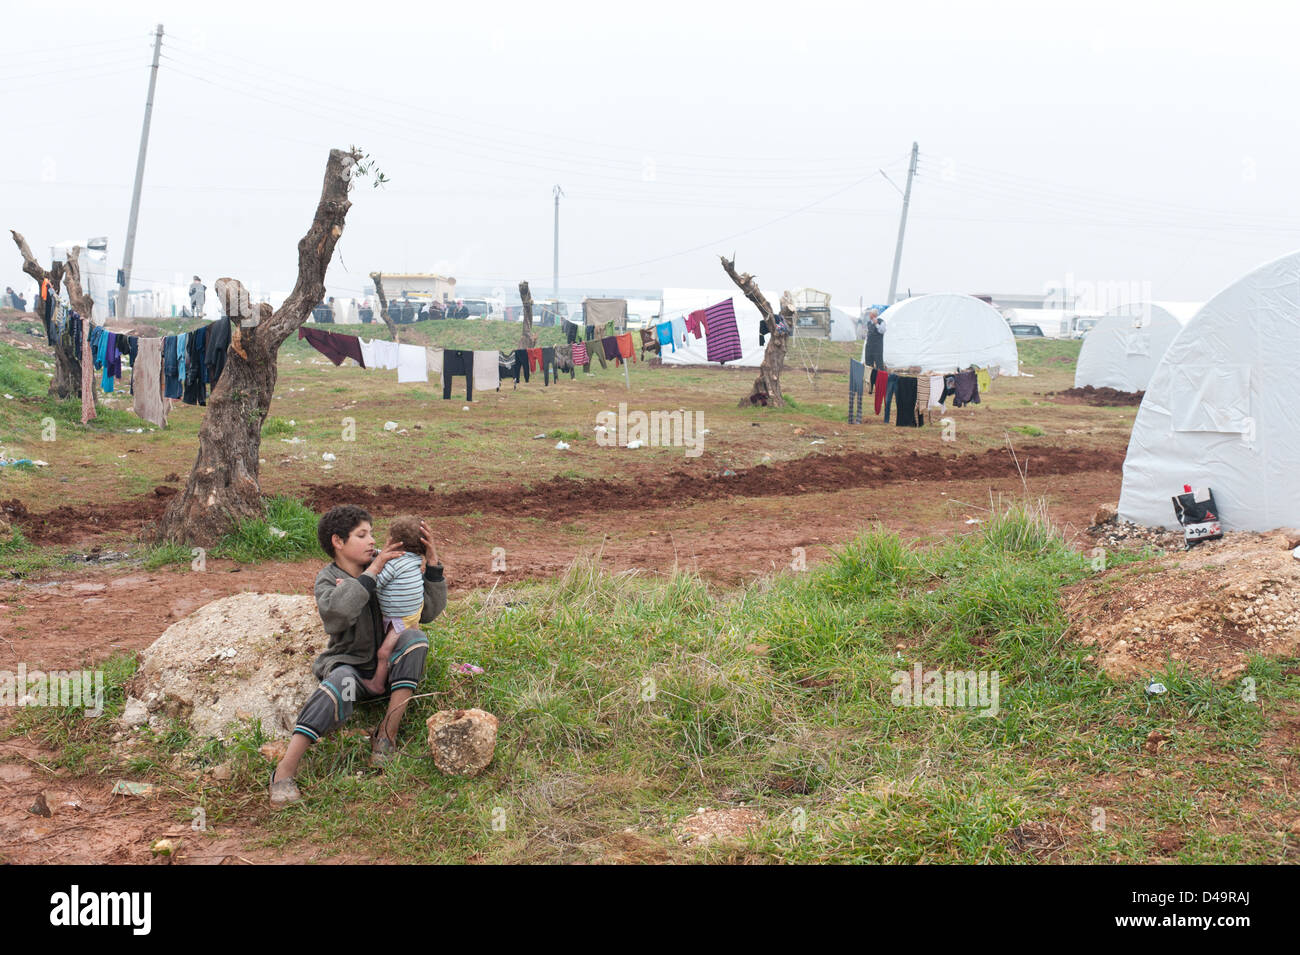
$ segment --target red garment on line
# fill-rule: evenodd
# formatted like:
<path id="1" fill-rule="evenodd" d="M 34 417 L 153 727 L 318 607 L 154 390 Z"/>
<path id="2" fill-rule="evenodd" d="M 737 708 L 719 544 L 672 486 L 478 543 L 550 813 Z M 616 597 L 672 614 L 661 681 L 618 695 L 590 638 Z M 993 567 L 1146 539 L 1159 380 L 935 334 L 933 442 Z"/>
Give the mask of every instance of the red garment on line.
<path id="1" fill-rule="evenodd" d="M 542 350 L 540 347 L 527 349 L 527 356 L 529 363 L 529 369 L 530 373 L 539 371 L 542 367 Z"/>
<path id="2" fill-rule="evenodd" d="M 887 387 L 889 374 L 888 370 L 880 369 L 875 372 L 875 384 L 874 388 L 875 408 L 875 414 L 880 415 Z"/>

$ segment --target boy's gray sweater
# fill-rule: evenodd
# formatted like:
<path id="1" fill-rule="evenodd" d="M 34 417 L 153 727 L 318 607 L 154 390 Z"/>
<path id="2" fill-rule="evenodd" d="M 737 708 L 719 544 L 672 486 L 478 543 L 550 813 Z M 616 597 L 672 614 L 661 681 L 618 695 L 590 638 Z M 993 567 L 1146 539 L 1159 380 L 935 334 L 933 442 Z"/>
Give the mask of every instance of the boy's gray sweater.
<path id="1" fill-rule="evenodd" d="M 319 572 L 315 581 L 314 593 L 320 615 L 329 640 L 326 648 L 314 661 L 312 670 L 317 679 L 324 679 L 333 668 L 344 664 L 353 665 L 362 670 L 373 667 L 377 661 L 377 650 L 382 638 L 382 624 L 376 591 L 377 582 L 374 575 L 366 572 L 355 578 L 331 562 Z M 420 617 L 421 624 L 432 621 L 444 610 L 447 602 L 447 588 L 441 564 L 427 567 L 424 576 L 424 605 Z"/>

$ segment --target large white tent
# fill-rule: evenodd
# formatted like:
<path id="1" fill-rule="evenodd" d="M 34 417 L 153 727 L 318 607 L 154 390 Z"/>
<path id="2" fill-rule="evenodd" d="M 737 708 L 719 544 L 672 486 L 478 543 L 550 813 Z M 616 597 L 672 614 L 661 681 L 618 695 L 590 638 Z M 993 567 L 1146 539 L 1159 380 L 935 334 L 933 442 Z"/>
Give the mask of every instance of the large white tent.
<path id="1" fill-rule="evenodd" d="M 1111 388 L 1125 392 L 1144 392 L 1160 360 L 1183 326 L 1183 321 L 1159 303 L 1132 303 L 1112 310 L 1087 332 L 1076 365 L 1075 387 Z"/>
<path id="2" fill-rule="evenodd" d="M 756 367 L 761 364 L 765 348 L 758 343 L 761 312 L 738 290 L 664 288 L 659 321 L 664 321 L 712 306 L 728 298 L 733 300 L 743 357 L 735 361 L 727 362 L 725 367 L 743 366 Z M 689 333 L 685 347 L 678 341 L 675 351 L 669 346 L 661 347 L 661 357 L 664 364 L 671 365 L 707 364 L 707 336 L 697 339 Z M 779 297 L 774 300 L 769 296 L 768 301 L 774 310 L 780 307 Z"/>
<path id="3" fill-rule="evenodd" d="M 1225 529 L 1261 531 L 1300 525 L 1300 496 L 1294 492 L 1300 468 L 1300 432 L 1293 407 L 1294 361 L 1300 353 L 1300 251 L 1261 266 L 1227 287 L 1207 302 L 1170 344 L 1152 377 L 1135 421 L 1124 466 L 1119 516 L 1147 526 L 1178 527 L 1170 497 L 1181 492 L 1184 484 L 1213 490 Z"/>
<path id="4" fill-rule="evenodd" d="M 923 371 L 952 372 L 974 365 L 984 367 L 999 366 L 1001 375 L 1018 375 L 1018 350 L 1008 323 L 996 309 L 979 299 L 969 295 L 950 293 L 936 293 L 909 298 L 890 307 L 884 314 L 885 328 L 883 358 L 888 367 L 920 366 Z"/>

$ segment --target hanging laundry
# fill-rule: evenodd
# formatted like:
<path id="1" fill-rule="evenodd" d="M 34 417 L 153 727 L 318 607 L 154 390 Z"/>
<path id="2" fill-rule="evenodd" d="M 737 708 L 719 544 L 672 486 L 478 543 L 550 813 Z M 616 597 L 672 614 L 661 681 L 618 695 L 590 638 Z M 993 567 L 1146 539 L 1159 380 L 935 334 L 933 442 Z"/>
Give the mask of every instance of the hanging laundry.
<path id="1" fill-rule="evenodd" d="M 116 334 L 101 330 L 102 358 L 103 377 L 100 384 L 105 393 L 113 393 L 115 385 L 115 379 L 120 378 L 121 366 L 120 356 L 116 344 Z"/>
<path id="2" fill-rule="evenodd" d="M 662 356 L 662 347 L 666 345 L 672 346 L 672 350 L 675 354 L 675 343 L 673 337 L 673 332 L 671 322 L 665 322 L 657 325 L 655 330 L 658 343 L 660 346 L 660 353 Z"/>
<path id="3" fill-rule="evenodd" d="M 93 392 L 93 373 L 90 347 L 87 339 L 90 323 L 88 317 L 82 324 L 82 353 L 86 356 L 81 361 L 82 383 L 82 410 L 81 421 L 84 425 L 97 416 Z"/>
<path id="4" fill-rule="evenodd" d="M 348 358 L 352 358 L 363 368 L 367 367 L 365 362 L 360 340 L 357 336 L 333 333 L 319 329 L 300 326 L 298 330 L 298 338 L 306 341 L 319 352 L 331 360 L 334 365 L 339 366 Z"/>
<path id="5" fill-rule="evenodd" d="M 506 380 L 513 379 L 516 387 L 521 369 L 514 351 L 498 351 L 498 370 L 499 380 L 503 385 Z"/>
<path id="6" fill-rule="evenodd" d="M 231 336 L 231 320 L 227 317 L 222 317 L 210 325 L 204 359 L 209 381 L 214 389 L 225 367 Z M 360 351 L 358 342 L 357 359 L 360 364 Z"/>
<path id="7" fill-rule="evenodd" d="M 635 350 L 635 344 L 631 333 L 624 333 L 616 336 L 619 356 L 623 359 L 636 363 Z"/>
<path id="8" fill-rule="evenodd" d="M 572 355 L 574 366 L 581 365 L 586 369 L 590 363 L 587 346 L 584 342 L 576 342 L 573 344 Z"/>
<path id="9" fill-rule="evenodd" d="M 942 403 L 942 397 L 944 393 L 944 376 L 940 375 L 930 375 L 929 380 L 928 394 L 931 408 L 938 408 L 941 412 L 945 410 Z"/>
<path id="10" fill-rule="evenodd" d="M 186 342 L 185 375 L 183 379 L 182 396 L 183 404 L 206 406 L 206 393 L 203 382 L 203 371 L 206 342 L 207 327 L 203 326 L 188 335 Z"/>
<path id="11" fill-rule="evenodd" d="M 163 340 L 163 365 L 164 397 L 172 399 L 180 399 L 182 394 L 182 385 L 179 375 L 179 363 L 177 347 L 178 336 L 166 336 Z"/>
<path id="12" fill-rule="evenodd" d="M 874 381 L 872 392 L 875 398 L 874 411 L 876 415 L 880 414 L 887 389 L 889 374 L 888 370 L 880 369 L 876 369 L 869 373 Z"/>
<path id="13" fill-rule="evenodd" d="M 393 370 L 398 370 L 399 356 L 398 345 L 394 342 L 376 339 L 371 341 L 360 340 L 364 366 L 368 369 Z"/>
<path id="14" fill-rule="evenodd" d="M 900 374 L 897 378 L 896 393 L 896 425 L 900 427 L 918 427 L 919 423 L 916 410 L 918 385 L 918 377 Z"/>
<path id="15" fill-rule="evenodd" d="M 574 345 L 559 345 L 555 347 L 555 356 L 557 372 L 568 371 L 571 379 L 576 377 L 573 359 L 573 351 Z"/>
<path id="16" fill-rule="evenodd" d="M 627 320 L 627 303 L 626 299 L 601 298 L 586 298 L 583 304 L 583 313 L 586 321 L 598 329 L 611 326 L 613 331 L 621 331 L 626 328 Z"/>
<path id="17" fill-rule="evenodd" d="M 621 365 L 618 342 L 614 336 L 607 336 L 601 339 L 601 347 L 605 359 L 616 361 L 616 366 Z"/>
<path id="18" fill-rule="evenodd" d="M 684 323 L 686 328 L 698 341 L 706 331 L 705 310 L 697 310 L 686 316 Z"/>
<path id="19" fill-rule="evenodd" d="M 566 318 L 563 320 L 566 342 L 571 344 L 576 342 L 580 327 L 577 323 L 573 322 Z"/>
<path id="20" fill-rule="evenodd" d="M 139 417 L 159 427 L 166 426 L 167 409 L 169 402 L 165 401 L 162 392 L 162 352 L 163 338 L 145 338 L 138 341 L 137 361 L 133 362 L 132 385 L 134 394 L 133 411 Z"/>
<path id="21" fill-rule="evenodd" d="M 931 380 L 930 376 L 922 375 L 917 378 L 917 391 L 915 412 L 918 424 L 924 424 L 928 414 Z"/>
<path id="22" fill-rule="evenodd" d="M 884 421 L 887 425 L 890 421 L 891 405 L 896 401 L 899 378 L 898 374 L 890 373 L 888 377 L 885 391 L 884 410 Z"/>
<path id="23" fill-rule="evenodd" d="M 990 387 L 991 383 L 989 372 L 986 368 L 975 367 L 974 370 L 976 374 L 978 391 L 988 391 Z"/>
<path id="24" fill-rule="evenodd" d="M 119 336 L 119 342 L 125 342 L 125 352 L 128 356 L 131 365 L 132 371 L 129 393 L 134 394 L 135 372 L 138 350 L 138 338 L 135 336 Z"/>
<path id="25" fill-rule="evenodd" d="M 428 381 L 427 368 L 427 359 L 424 347 L 410 344 L 398 344 L 397 349 L 397 359 L 398 383 L 419 383 Z"/>
<path id="26" fill-rule="evenodd" d="M 544 385 L 548 387 L 552 376 L 558 381 L 558 373 L 555 368 L 556 362 L 556 355 L 554 347 L 545 347 L 541 349 L 542 354 L 541 358 L 544 378 Z"/>
<path id="27" fill-rule="evenodd" d="M 765 318 L 760 320 L 758 331 L 759 346 L 763 347 L 765 343 L 765 336 L 772 334 L 768 321 Z"/>
<path id="28" fill-rule="evenodd" d="M 685 318 L 678 317 L 671 320 L 673 339 L 675 342 L 679 342 L 685 345 L 687 332 Z"/>
<path id="29" fill-rule="evenodd" d="M 954 396 L 953 407 L 959 408 L 972 403 L 981 404 L 977 375 L 972 371 L 957 372 L 954 378 Z"/>
<path id="30" fill-rule="evenodd" d="M 475 389 L 492 391 L 497 389 L 500 383 L 498 357 L 498 352 L 494 350 L 477 350 L 472 353 L 473 375 Z"/>
<path id="31" fill-rule="evenodd" d="M 443 353 L 444 360 L 442 373 L 443 381 L 443 400 L 450 400 L 453 376 L 461 375 L 466 378 L 466 401 L 472 401 L 474 364 L 474 352 L 467 350 L 445 349 Z"/>
<path id="32" fill-rule="evenodd" d="M 440 347 L 428 347 L 425 349 L 426 357 L 426 370 L 429 375 L 434 375 L 441 376 L 444 364 L 444 350 Z"/>
<path id="33" fill-rule="evenodd" d="M 860 362 L 854 359 L 850 359 L 848 423 L 853 424 L 862 424 L 862 412 L 863 394 L 865 382 L 865 366 Z"/>
<path id="34" fill-rule="evenodd" d="M 740 359 L 743 355 L 734 311 L 733 300 L 729 298 L 705 310 L 705 321 L 707 328 L 707 361 L 723 363 Z"/>

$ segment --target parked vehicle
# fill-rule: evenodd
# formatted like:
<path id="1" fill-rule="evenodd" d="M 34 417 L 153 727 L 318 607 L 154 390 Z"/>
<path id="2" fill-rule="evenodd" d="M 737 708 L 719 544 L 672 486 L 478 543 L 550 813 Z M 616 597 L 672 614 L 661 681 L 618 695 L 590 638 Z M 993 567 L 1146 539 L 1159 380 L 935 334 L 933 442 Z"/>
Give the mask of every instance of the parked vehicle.
<path id="1" fill-rule="evenodd" d="M 1038 325 L 1030 324 L 1011 324 L 1010 327 L 1014 337 L 1021 338 L 1035 338 L 1046 337 L 1041 329 Z"/>

